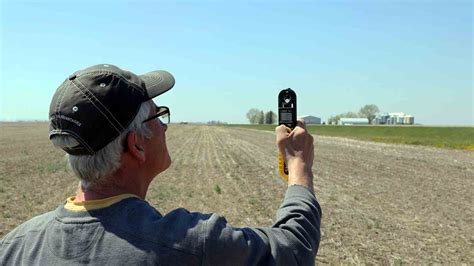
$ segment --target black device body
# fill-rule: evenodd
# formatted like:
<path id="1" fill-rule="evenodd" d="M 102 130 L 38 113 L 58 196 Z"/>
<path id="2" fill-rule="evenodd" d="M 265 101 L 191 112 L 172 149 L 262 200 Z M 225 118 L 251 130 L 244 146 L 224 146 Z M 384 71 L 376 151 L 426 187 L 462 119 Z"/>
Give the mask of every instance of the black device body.
<path id="1" fill-rule="evenodd" d="M 297 101 L 296 94 L 290 87 L 281 91 L 278 96 L 278 125 L 284 125 L 291 129 L 295 128 L 297 124 Z"/>

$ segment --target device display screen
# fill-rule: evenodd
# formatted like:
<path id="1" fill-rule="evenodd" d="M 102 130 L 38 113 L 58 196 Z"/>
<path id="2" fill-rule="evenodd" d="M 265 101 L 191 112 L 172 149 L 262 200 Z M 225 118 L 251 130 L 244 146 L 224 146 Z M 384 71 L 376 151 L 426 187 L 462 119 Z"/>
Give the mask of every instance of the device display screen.
<path id="1" fill-rule="evenodd" d="M 287 121 L 291 122 L 292 120 L 292 113 L 287 112 L 283 112 L 281 113 L 280 114 L 280 120 L 283 121 Z"/>

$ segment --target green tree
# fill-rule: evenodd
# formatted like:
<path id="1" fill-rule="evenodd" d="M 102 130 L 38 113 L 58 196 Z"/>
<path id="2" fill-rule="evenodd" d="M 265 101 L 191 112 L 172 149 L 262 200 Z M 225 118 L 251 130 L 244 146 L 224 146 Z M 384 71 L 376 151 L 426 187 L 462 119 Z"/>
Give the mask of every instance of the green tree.
<path id="1" fill-rule="evenodd" d="M 276 119 L 276 114 L 274 112 L 270 111 L 269 110 L 266 114 L 265 112 L 265 124 L 271 124 L 275 123 Z"/>
<path id="2" fill-rule="evenodd" d="M 257 124 L 259 122 L 260 110 L 255 108 L 251 108 L 246 114 L 247 118 L 251 124 Z"/>
<path id="3" fill-rule="evenodd" d="M 360 117 L 359 114 L 355 113 L 356 112 L 352 112 L 348 111 L 350 112 L 343 113 L 339 115 L 341 119 L 342 118 L 356 118 Z"/>
<path id="4" fill-rule="evenodd" d="M 336 124 L 341 117 L 340 115 L 334 115 L 336 116 L 331 116 L 328 120 L 328 124 Z"/>
<path id="5" fill-rule="evenodd" d="M 260 111 L 260 113 L 258 117 L 258 124 L 264 124 L 265 122 L 265 115 L 263 111 Z"/>
<path id="6" fill-rule="evenodd" d="M 379 112 L 379 108 L 375 105 L 373 104 L 369 104 L 364 106 L 360 109 L 359 114 L 361 117 L 365 117 L 368 118 L 369 122 L 369 124 L 372 124 L 373 119 L 375 118 L 377 113 Z"/>

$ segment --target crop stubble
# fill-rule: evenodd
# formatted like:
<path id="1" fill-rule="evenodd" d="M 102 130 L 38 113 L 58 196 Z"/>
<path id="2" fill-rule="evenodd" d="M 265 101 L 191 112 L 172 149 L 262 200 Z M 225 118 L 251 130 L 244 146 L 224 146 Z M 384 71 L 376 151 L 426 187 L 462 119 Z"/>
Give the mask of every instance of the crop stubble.
<path id="1" fill-rule="evenodd" d="M 474 152 L 404 145 L 383 144 L 338 138 L 315 136 L 315 190 L 323 210 L 322 237 L 317 263 L 370 263 L 381 264 L 414 263 L 473 263 L 474 232 L 472 198 L 474 174 Z M 286 184 L 277 174 L 277 156 L 274 133 L 263 131 L 213 126 L 171 125 L 167 133 L 167 142 L 173 162 L 171 168 L 154 179 L 146 199 L 163 213 L 182 206 L 192 211 L 221 213 L 235 226 L 270 226 L 286 189 Z M 38 214 L 52 209 L 73 193 L 77 185 L 70 171 L 65 169 L 62 152 L 53 148 L 47 139 L 47 126 L 43 124 L 15 124 L 5 123 L 1 125 L 0 148 L 0 196 L 2 219 L 0 225 L 0 238 L 18 224 Z"/>

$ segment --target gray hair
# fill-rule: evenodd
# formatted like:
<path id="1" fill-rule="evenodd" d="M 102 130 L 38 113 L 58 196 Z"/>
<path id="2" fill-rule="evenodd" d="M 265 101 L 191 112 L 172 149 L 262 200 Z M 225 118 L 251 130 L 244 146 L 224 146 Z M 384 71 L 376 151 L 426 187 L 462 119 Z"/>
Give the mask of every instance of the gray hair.
<path id="1" fill-rule="evenodd" d="M 105 181 L 105 178 L 117 170 L 120 166 L 121 155 L 123 152 L 125 138 L 130 131 L 133 131 L 146 138 L 151 138 L 152 132 L 142 121 L 146 119 L 149 115 L 152 101 L 148 101 L 142 103 L 138 112 L 134 119 L 125 131 L 121 133 L 118 137 L 93 155 L 66 155 L 70 167 L 78 178 L 80 179 L 82 187 L 87 190 L 93 188 L 97 183 Z M 51 140 L 56 147 L 73 147 L 79 144 L 73 137 L 65 135 L 55 137 Z"/>

